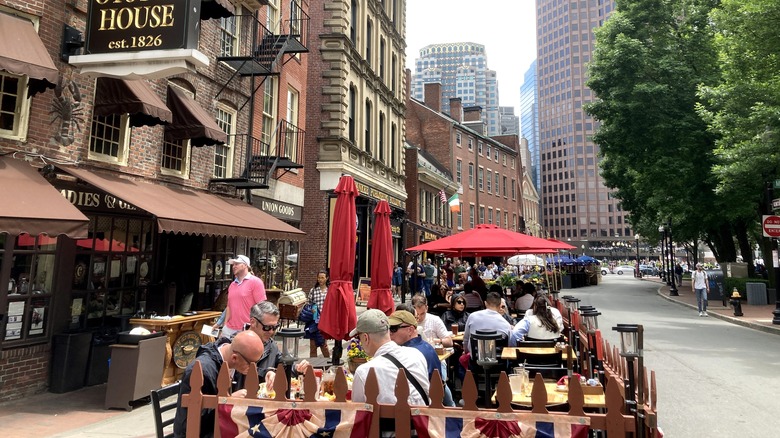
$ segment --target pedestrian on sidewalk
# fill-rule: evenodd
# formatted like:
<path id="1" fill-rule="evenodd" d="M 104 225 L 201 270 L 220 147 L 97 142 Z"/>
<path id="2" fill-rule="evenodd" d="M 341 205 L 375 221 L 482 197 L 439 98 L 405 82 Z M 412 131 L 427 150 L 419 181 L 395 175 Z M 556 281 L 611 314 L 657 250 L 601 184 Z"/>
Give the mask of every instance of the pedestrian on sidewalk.
<path id="1" fill-rule="evenodd" d="M 691 277 L 691 285 L 696 297 L 699 314 L 700 317 L 707 317 L 707 300 L 709 289 L 709 285 L 707 275 L 704 271 L 701 263 L 697 263 L 696 268 Z"/>

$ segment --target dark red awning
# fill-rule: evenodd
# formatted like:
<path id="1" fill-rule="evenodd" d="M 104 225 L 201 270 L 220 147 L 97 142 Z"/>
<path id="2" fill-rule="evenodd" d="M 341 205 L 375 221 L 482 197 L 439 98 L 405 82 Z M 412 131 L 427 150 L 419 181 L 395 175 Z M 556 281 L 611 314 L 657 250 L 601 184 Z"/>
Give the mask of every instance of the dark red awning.
<path id="1" fill-rule="evenodd" d="M 152 89 L 142 80 L 127 80 L 105 77 L 99 77 L 96 83 L 94 114 L 101 116 L 129 113 L 130 125 L 135 127 L 142 126 L 153 126 L 172 122 L 172 112 Z"/>
<path id="2" fill-rule="evenodd" d="M 40 38 L 32 22 L 26 19 L 0 12 L 0 71 L 6 71 L 13 74 L 28 77 L 28 88 L 30 96 L 44 91 L 48 88 L 54 88 L 58 82 L 59 73 L 46 48 Z"/>
<path id="3" fill-rule="evenodd" d="M 216 123 L 215 117 L 209 114 L 193 99 L 183 92 L 173 87 L 168 87 L 168 106 L 173 114 L 173 122 L 165 128 L 165 137 L 170 140 L 184 140 L 189 139 L 192 146 L 205 146 L 228 143 L 227 135 Z"/>

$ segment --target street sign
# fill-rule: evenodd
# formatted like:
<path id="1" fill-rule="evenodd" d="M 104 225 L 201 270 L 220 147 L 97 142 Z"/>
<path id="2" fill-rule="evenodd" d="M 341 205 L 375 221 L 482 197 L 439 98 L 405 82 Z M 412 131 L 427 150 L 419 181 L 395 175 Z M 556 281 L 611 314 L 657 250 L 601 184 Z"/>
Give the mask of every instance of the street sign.
<path id="1" fill-rule="evenodd" d="M 772 215 L 764 215 L 762 221 L 763 235 L 766 237 L 773 237 L 775 238 L 780 237 L 780 216 Z"/>
<path id="2" fill-rule="evenodd" d="M 780 198 L 777 198 L 772 200 L 772 208 L 775 209 L 780 209 Z"/>
<path id="3" fill-rule="evenodd" d="M 780 189 L 780 179 L 775 179 L 773 183 L 773 188 L 776 189 Z"/>

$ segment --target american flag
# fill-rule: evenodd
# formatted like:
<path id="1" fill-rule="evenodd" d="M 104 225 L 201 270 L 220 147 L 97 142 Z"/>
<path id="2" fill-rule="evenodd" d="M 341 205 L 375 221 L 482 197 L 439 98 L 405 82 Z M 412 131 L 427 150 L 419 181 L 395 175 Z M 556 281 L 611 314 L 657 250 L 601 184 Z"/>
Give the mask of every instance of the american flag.
<path id="1" fill-rule="evenodd" d="M 439 197 L 442 203 L 447 203 L 447 199 L 446 194 L 442 188 L 439 193 Z"/>

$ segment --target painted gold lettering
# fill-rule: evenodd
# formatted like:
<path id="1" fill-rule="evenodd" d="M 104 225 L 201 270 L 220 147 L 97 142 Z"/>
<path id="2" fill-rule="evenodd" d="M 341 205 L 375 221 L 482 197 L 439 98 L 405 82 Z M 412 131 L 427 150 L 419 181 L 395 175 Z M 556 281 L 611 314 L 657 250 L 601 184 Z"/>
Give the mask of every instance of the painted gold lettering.
<path id="1" fill-rule="evenodd" d="M 174 16 L 173 18 L 174 6 L 172 5 L 161 5 L 160 8 L 162 8 L 162 13 L 161 17 L 162 21 L 159 27 L 170 27 L 174 25 Z"/>
<path id="2" fill-rule="evenodd" d="M 142 29 L 146 27 L 149 23 L 149 7 L 135 7 L 131 9 L 135 10 L 134 11 L 134 27 L 137 29 Z M 140 20 L 141 16 L 143 16 L 143 21 Z"/>
<path id="3" fill-rule="evenodd" d="M 129 29 L 133 22 L 133 10 L 130 8 L 121 8 L 117 13 L 115 22 L 118 29 L 123 30 Z"/>
<path id="4" fill-rule="evenodd" d="M 102 9 L 101 14 L 100 25 L 99 30 L 103 31 L 104 30 L 115 30 L 114 24 L 115 26 L 116 15 L 117 9 Z"/>

